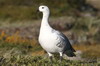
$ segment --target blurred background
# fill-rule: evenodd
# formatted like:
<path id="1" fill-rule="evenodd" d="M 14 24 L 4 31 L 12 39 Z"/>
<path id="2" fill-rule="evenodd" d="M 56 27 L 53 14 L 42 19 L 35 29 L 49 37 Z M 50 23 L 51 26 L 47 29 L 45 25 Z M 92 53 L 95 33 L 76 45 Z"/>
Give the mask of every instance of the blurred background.
<path id="1" fill-rule="evenodd" d="M 28 54 L 33 56 L 41 54 L 40 55 L 46 54 L 45 53 L 38 43 L 38 38 L 40 25 L 41 23 L 42 15 L 41 13 L 37 13 L 36 11 L 40 5 L 47 5 L 50 9 L 51 12 L 50 17 L 50 23 L 52 27 L 58 30 L 63 32 L 69 39 L 71 43 L 76 50 L 80 50 L 83 54 L 82 57 L 91 58 L 95 59 L 100 58 L 100 49 L 99 51 L 100 45 L 100 0 L 0 0 L 0 56 L 7 58 L 11 57 L 11 55 L 24 54 Z"/>

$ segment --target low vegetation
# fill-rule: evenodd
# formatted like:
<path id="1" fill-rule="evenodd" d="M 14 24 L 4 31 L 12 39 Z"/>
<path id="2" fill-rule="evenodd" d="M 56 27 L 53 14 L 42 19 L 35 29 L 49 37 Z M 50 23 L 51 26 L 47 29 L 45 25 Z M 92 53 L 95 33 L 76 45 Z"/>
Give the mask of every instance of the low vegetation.
<path id="1" fill-rule="evenodd" d="M 19 43 L 21 44 L 17 43 L 11 43 L 0 41 L 1 42 L 0 45 L 0 65 L 3 66 L 10 66 L 8 65 L 12 66 L 16 65 L 17 66 L 22 65 L 26 66 L 30 66 L 34 65 L 37 66 L 42 65 L 40 66 L 45 65 L 47 65 L 45 66 L 50 65 L 50 64 L 53 65 L 57 65 L 55 66 L 64 65 L 71 65 L 73 66 L 78 65 L 76 66 L 84 65 L 82 66 L 87 65 L 87 66 L 91 65 L 96 66 L 100 65 L 99 61 L 100 62 L 99 56 L 100 52 L 99 50 L 95 50 L 99 47 L 100 47 L 99 45 L 97 46 L 95 46 L 95 48 L 93 50 L 92 47 L 93 49 L 94 46 L 89 46 L 91 47 L 87 46 L 82 45 L 84 46 L 75 46 L 73 47 L 77 50 L 79 50 L 86 51 L 82 54 L 86 56 L 82 56 L 86 58 L 84 61 L 76 60 L 72 61 L 67 59 L 65 59 L 60 63 L 58 56 L 55 56 L 55 58 L 53 58 L 53 60 L 52 64 L 51 64 L 49 58 L 45 56 L 45 53 L 39 45 L 33 45 L 33 46 L 28 43 L 24 44 L 26 43 Z M 96 54 L 93 53 L 97 52 L 96 53 Z M 92 51 L 90 50 L 92 49 L 92 50 Z"/>
<path id="2" fill-rule="evenodd" d="M 23 55 L 15 55 L 17 56 L 13 56 L 9 59 L 8 59 L 1 57 L 0 60 L 1 60 L 0 65 L 2 66 L 6 66 L 4 65 L 9 66 L 14 66 L 14 65 L 18 66 L 22 65 L 20 66 L 46 66 L 50 65 L 53 66 L 51 65 L 56 66 L 99 66 L 100 64 L 98 63 L 92 62 L 94 63 L 88 62 L 84 62 L 76 61 L 64 60 L 61 62 L 60 63 L 57 59 L 53 59 L 55 60 L 51 63 L 49 60 L 50 59 L 45 59 L 41 56 L 34 56 L 36 57 L 32 56 L 29 56 L 25 55 L 27 56 Z"/>

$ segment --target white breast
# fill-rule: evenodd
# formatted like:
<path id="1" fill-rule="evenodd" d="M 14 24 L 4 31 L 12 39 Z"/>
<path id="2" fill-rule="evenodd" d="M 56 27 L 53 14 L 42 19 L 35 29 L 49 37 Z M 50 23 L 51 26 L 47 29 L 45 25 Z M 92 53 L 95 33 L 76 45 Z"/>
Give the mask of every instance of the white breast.
<path id="1" fill-rule="evenodd" d="M 60 41 L 57 35 L 56 36 L 54 32 L 53 34 L 51 30 L 43 32 L 41 32 L 39 36 L 39 40 L 40 44 L 46 51 L 54 53 L 52 52 L 58 52 L 63 51 L 64 48 L 62 47 L 58 47 L 57 45 Z"/>

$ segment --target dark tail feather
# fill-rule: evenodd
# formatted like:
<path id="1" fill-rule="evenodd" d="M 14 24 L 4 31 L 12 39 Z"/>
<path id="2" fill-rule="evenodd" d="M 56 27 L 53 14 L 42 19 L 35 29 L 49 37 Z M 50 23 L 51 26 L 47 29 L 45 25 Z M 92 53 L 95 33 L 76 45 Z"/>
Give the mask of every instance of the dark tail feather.
<path id="1" fill-rule="evenodd" d="M 71 45 L 70 43 L 70 48 L 73 52 L 77 52 L 75 50 Z"/>
<path id="2" fill-rule="evenodd" d="M 64 53 L 68 56 L 71 57 L 76 56 L 72 50 L 68 50 Z"/>
<path id="3" fill-rule="evenodd" d="M 72 51 L 75 52 L 76 52 L 75 49 L 72 48 Z"/>

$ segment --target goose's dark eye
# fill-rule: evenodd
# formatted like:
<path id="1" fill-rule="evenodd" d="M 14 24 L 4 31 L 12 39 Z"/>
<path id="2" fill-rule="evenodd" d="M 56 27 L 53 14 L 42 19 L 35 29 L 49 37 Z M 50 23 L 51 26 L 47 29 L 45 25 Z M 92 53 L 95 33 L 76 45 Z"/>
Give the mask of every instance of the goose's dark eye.
<path id="1" fill-rule="evenodd" d="M 44 9 L 44 7 L 41 8 Z"/>

